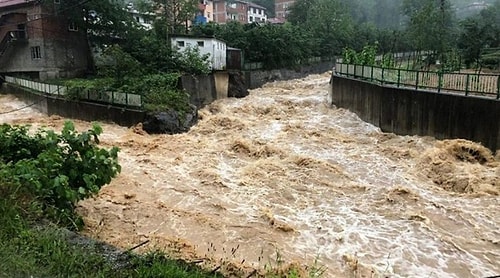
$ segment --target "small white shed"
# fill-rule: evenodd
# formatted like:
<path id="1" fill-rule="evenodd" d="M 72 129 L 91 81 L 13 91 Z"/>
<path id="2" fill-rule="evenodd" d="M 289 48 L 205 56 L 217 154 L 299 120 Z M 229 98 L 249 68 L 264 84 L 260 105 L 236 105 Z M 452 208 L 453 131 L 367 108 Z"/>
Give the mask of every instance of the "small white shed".
<path id="1" fill-rule="evenodd" d="M 171 41 L 172 47 L 176 48 L 181 52 L 188 47 L 195 48 L 197 47 L 199 50 L 201 55 L 209 54 L 210 56 L 209 60 L 211 69 L 214 70 L 226 70 L 226 43 L 222 41 L 212 37 L 199 37 L 184 35 L 171 35 Z"/>

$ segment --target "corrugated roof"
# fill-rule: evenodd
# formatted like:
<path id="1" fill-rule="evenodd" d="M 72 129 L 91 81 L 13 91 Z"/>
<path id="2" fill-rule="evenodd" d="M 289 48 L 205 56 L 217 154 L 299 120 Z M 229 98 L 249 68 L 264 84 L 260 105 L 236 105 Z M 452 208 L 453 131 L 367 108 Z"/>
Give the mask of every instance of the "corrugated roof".
<path id="1" fill-rule="evenodd" d="M 12 6 L 23 4 L 31 2 L 33 2 L 33 0 L 0 0 L 0 8 Z"/>

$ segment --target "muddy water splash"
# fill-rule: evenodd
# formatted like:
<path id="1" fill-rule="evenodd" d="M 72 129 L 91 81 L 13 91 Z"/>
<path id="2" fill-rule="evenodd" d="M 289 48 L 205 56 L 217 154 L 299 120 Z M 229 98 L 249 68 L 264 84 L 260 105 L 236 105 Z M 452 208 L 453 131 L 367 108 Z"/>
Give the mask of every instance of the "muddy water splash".
<path id="1" fill-rule="evenodd" d="M 222 259 L 225 263 L 221 269 L 234 276 L 245 277 L 256 267 L 261 274 L 266 264 L 277 265 L 276 257 L 300 266 L 327 267 L 325 277 L 481 277 L 500 273 L 499 226 L 500 158 L 478 144 L 463 140 L 439 141 L 429 137 L 401 136 L 383 133 L 377 128 L 362 121 L 348 110 L 329 107 L 327 101 L 329 74 L 310 76 L 304 79 L 271 83 L 251 92 L 247 98 L 219 100 L 200 111 L 201 122 L 188 133 L 179 135 L 146 135 L 139 126 L 129 129 L 110 124 L 104 124 L 103 144 L 121 147 L 120 160 L 124 171 L 95 198 L 81 202 L 79 210 L 84 216 L 87 227 L 87 234 L 127 249 L 149 238 L 149 248 L 162 248 L 188 259 L 203 260 L 207 267 L 216 267 Z M 65 119 L 42 116 L 32 111 L 29 117 L 26 111 L 16 116 L 0 116 L 1 122 L 30 123 L 37 126 L 60 127 Z M 20 103 L 10 97 L 0 97 L 0 112 Z M 89 123 L 76 120 L 78 128 L 87 128 Z"/>

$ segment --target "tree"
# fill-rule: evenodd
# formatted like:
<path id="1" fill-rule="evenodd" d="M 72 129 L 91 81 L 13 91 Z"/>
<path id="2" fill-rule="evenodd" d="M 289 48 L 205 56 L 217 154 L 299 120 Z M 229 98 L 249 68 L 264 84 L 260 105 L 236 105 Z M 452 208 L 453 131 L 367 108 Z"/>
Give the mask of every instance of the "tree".
<path id="1" fill-rule="evenodd" d="M 418 50 L 431 51 L 439 55 L 443 54 L 455 44 L 454 39 L 455 35 L 454 16 L 449 0 L 405 0 L 403 3 L 403 12 L 409 19 L 407 26 L 407 30 L 417 51 Z"/>
<path id="2" fill-rule="evenodd" d="M 481 65 L 481 59 L 484 49 L 498 47 L 500 46 L 500 1 L 497 1 L 495 4 L 480 12 L 478 15 L 470 17 L 462 21 L 461 24 L 462 30 L 459 39 L 458 45 L 464 55 L 464 59 L 467 66 L 476 65 Z"/>
<path id="3" fill-rule="evenodd" d="M 160 23 L 166 25 L 168 33 L 171 34 L 187 34 L 188 32 L 189 21 L 193 20 L 195 16 L 198 11 L 198 0 L 153 0 L 152 5 L 153 10 L 160 11 L 162 16 L 159 20 Z"/>
<path id="4" fill-rule="evenodd" d="M 315 39 L 315 43 L 318 47 L 315 55 L 326 56 L 332 56 L 336 54 L 340 54 L 343 48 L 349 44 L 353 33 L 353 24 L 350 16 L 348 7 L 340 0 L 299 0 L 291 7 L 289 19 L 292 23 L 299 26 L 312 34 Z"/>
<path id="5" fill-rule="evenodd" d="M 108 44 L 114 41 L 126 38 L 131 29 L 136 28 L 136 24 L 131 15 L 127 11 L 122 3 L 118 3 L 113 1 L 91 0 L 86 1 L 76 0 L 61 1 L 60 8 L 55 12 L 61 16 L 65 16 L 88 35 L 91 44 L 98 45 Z M 49 0 L 43 0 L 50 2 L 53 6 L 53 1 Z"/>

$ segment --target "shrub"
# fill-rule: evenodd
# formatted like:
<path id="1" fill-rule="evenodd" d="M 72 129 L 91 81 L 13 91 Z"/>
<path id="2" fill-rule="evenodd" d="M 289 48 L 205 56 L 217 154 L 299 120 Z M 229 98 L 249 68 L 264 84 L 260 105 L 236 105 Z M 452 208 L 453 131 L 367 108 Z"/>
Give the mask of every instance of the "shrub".
<path id="1" fill-rule="evenodd" d="M 82 223 L 78 216 L 74 213 L 74 206 L 77 201 L 87 198 L 97 193 L 102 186 L 110 182 L 121 170 L 117 160 L 118 148 L 114 147 L 109 150 L 98 147 L 98 137 L 102 132 L 101 127 L 95 123 L 89 131 L 80 133 L 76 132 L 72 122 L 67 121 L 60 135 L 50 130 L 39 130 L 33 135 L 28 134 L 29 128 L 25 126 L 10 126 L 5 124 L 0 127 L 1 151 L 0 156 L 0 181 L 16 184 L 23 190 L 31 192 L 40 208 L 50 219 L 69 227 L 80 228 Z"/>

